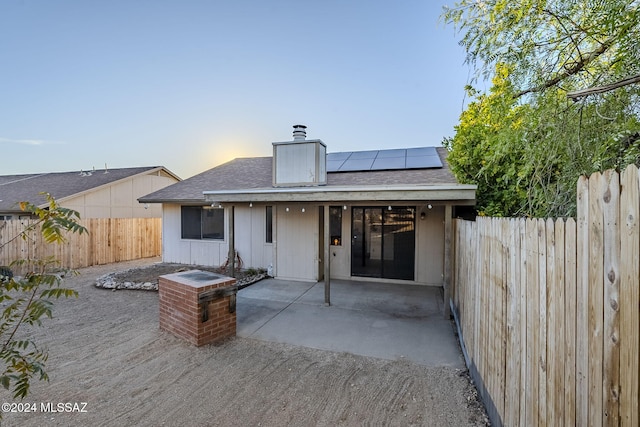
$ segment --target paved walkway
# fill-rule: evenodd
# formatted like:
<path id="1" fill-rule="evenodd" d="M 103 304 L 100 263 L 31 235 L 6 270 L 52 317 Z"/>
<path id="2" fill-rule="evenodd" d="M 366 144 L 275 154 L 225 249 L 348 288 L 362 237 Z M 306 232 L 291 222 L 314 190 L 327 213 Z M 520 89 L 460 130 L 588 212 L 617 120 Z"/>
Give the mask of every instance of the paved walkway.
<path id="1" fill-rule="evenodd" d="M 444 319 L 442 313 L 442 292 L 440 288 L 410 285 L 331 280 L 331 306 L 324 305 L 324 283 L 311 283 L 266 279 L 239 291 L 237 302 L 237 335 L 266 341 L 273 341 L 320 349 L 336 351 L 393 360 L 404 359 L 426 366 L 450 366 L 464 368 L 464 362 L 455 336 L 452 322 Z"/>

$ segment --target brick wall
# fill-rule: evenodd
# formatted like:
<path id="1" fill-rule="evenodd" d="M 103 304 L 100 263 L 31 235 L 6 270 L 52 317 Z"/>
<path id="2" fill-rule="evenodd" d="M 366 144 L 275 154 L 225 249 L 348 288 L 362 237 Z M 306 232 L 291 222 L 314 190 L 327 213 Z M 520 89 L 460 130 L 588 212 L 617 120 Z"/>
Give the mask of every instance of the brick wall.
<path id="1" fill-rule="evenodd" d="M 230 301 L 235 295 L 222 298 L 202 304 L 198 304 L 198 297 L 203 292 L 222 287 L 234 286 L 237 279 L 211 274 L 211 280 L 190 280 L 187 273 L 198 272 L 198 270 L 167 275 L 159 277 L 159 308 L 160 328 L 173 334 L 197 346 L 210 344 L 236 335 L 236 312 L 229 313 Z M 207 305 L 208 313 L 208 319 L 203 322 L 203 305 Z"/>

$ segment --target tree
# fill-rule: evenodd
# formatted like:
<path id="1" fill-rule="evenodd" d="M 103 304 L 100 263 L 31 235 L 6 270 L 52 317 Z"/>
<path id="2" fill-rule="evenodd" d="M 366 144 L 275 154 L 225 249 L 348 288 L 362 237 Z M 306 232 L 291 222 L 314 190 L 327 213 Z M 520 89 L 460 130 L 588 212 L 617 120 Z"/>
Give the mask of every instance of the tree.
<path id="1" fill-rule="evenodd" d="M 464 32 L 460 43 L 467 50 L 467 61 L 486 77 L 492 73 L 496 63 L 512 64 L 512 77 L 516 96 L 540 92 L 550 87 L 561 85 L 566 88 L 584 88 L 617 80 L 619 76 L 637 75 L 640 68 L 640 47 L 637 42 L 640 38 L 640 2 L 625 0 L 527 0 L 516 2 L 505 0 L 462 0 L 451 8 L 445 7 L 443 15 L 445 21 Z"/>
<path id="2" fill-rule="evenodd" d="M 569 216 L 575 214 L 575 184 L 578 176 L 607 168 L 621 168 L 630 163 L 640 163 L 640 91 L 633 77 L 620 84 L 623 77 L 637 72 L 640 66 L 637 39 L 640 34 L 639 2 L 620 1 L 532 0 L 521 2 L 464 0 L 444 12 L 444 19 L 464 32 L 461 43 L 467 50 L 467 61 L 476 68 L 478 78 L 492 76 L 492 85 L 487 94 L 467 88 L 473 99 L 462 114 L 454 137 L 443 142 L 450 151 L 448 159 L 454 173 L 461 181 L 478 184 L 478 209 L 480 214 L 520 216 Z M 614 84 L 593 89 L 569 100 L 568 91 L 610 82 Z"/>
<path id="3" fill-rule="evenodd" d="M 44 317 L 52 317 L 53 299 L 76 296 L 78 292 L 60 287 L 63 275 L 70 271 L 58 269 L 58 263 L 53 259 L 49 258 L 44 260 L 28 259 L 15 260 L 10 267 L 27 269 L 28 273 L 20 277 L 9 274 L 5 274 L 0 282 L 0 302 L 2 309 L 0 316 L 0 383 L 5 389 L 12 390 L 14 398 L 24 398 L 28 394 L 31 380 L 35 375 L 41 380 L 49 380 L 44 367 L 48 356 L 47 351 L 41 348 L 32 340 L 20 338 L 19 329 L 24 325 L 40 326 Z M 39 229 L 45 241 L 50 244 L 59 244 L 65 242 L 65 233 L 69 232 L 82 234 L 88 230 L 78 223 L 80 218 L 78 212 L 59 206 L 51 195 L 45 193 L 48 203 L 47 208 L 41 208 L 26 202 L 21 202 L 20 206 L 23 211 L 31 212 L 38 219 L 17 235 L 0 245 L 0 250 L 10 242 L 17 239 L 27 239 L 30 232 Z"/>
<path id="4" fill-rule="evenodd" d="M 508 67 L 497 67 L 493 81 L 493 85 L 488 94 L 479 93 L 470 87 L 466 87 L 469 95 L 476 98 L 461 115 L 460 122 L 456 127 L 456 137 L 444 141 L 444 146 L 450 150 L 448 161 L 454 174 L 463 183 L 477 184 L 477 204 L 480 214 L 496 216 L 507 215 L 518 210 L 526 198 L 526 191 L 520 185 L 524 156 L 524 148 L 519 143 L 523 138 L 523 118 L 527 113 L 528 107 L 517 103 L 513 96 L 513 87 L 508 78 L 509 72 Z"/>

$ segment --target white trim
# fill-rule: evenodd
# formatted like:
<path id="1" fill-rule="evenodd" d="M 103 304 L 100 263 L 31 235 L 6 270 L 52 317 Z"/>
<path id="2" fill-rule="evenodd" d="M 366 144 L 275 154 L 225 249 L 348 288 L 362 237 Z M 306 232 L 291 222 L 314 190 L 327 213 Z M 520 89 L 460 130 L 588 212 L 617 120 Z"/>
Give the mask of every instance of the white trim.
<path id="1" fill-rule="evenodd" d="M 394 186 L 390 185 L 375 187 L 351 186 L 337 186 L 329 187 L 323 186 L 288 188 L 267 188 L 236 190 L 203 191 L 206 202 L 279 202 L 306 202 L 384 201 L 436 200 L 449 201 L 457 201 L 461 204 L 475 203 L 475 192 L 478 186 L 472 185 L 418 185 Z"/>

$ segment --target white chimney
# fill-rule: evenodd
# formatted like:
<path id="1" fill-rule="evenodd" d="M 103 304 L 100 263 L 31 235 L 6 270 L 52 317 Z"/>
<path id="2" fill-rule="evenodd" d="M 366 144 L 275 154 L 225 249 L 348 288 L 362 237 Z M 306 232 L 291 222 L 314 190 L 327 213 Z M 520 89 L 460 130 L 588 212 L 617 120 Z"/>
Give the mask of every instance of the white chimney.
<path id="1" fill-rule="evenodd" d="M 306 140 L 306 125 L 294 125 L 293 137 L 293 141 L 281 142 L 273 142 L 273 184 L 275 187 L 298 186 L 311 186 L 326 185 L 326 146 L 320 139 Z"/>
<path id="2" fill-rule="evenodd" d="M 306 126 L 304 125 L 294 125 L 293 138 L 294 141 L 302 141 L 306 139 Z"/>

